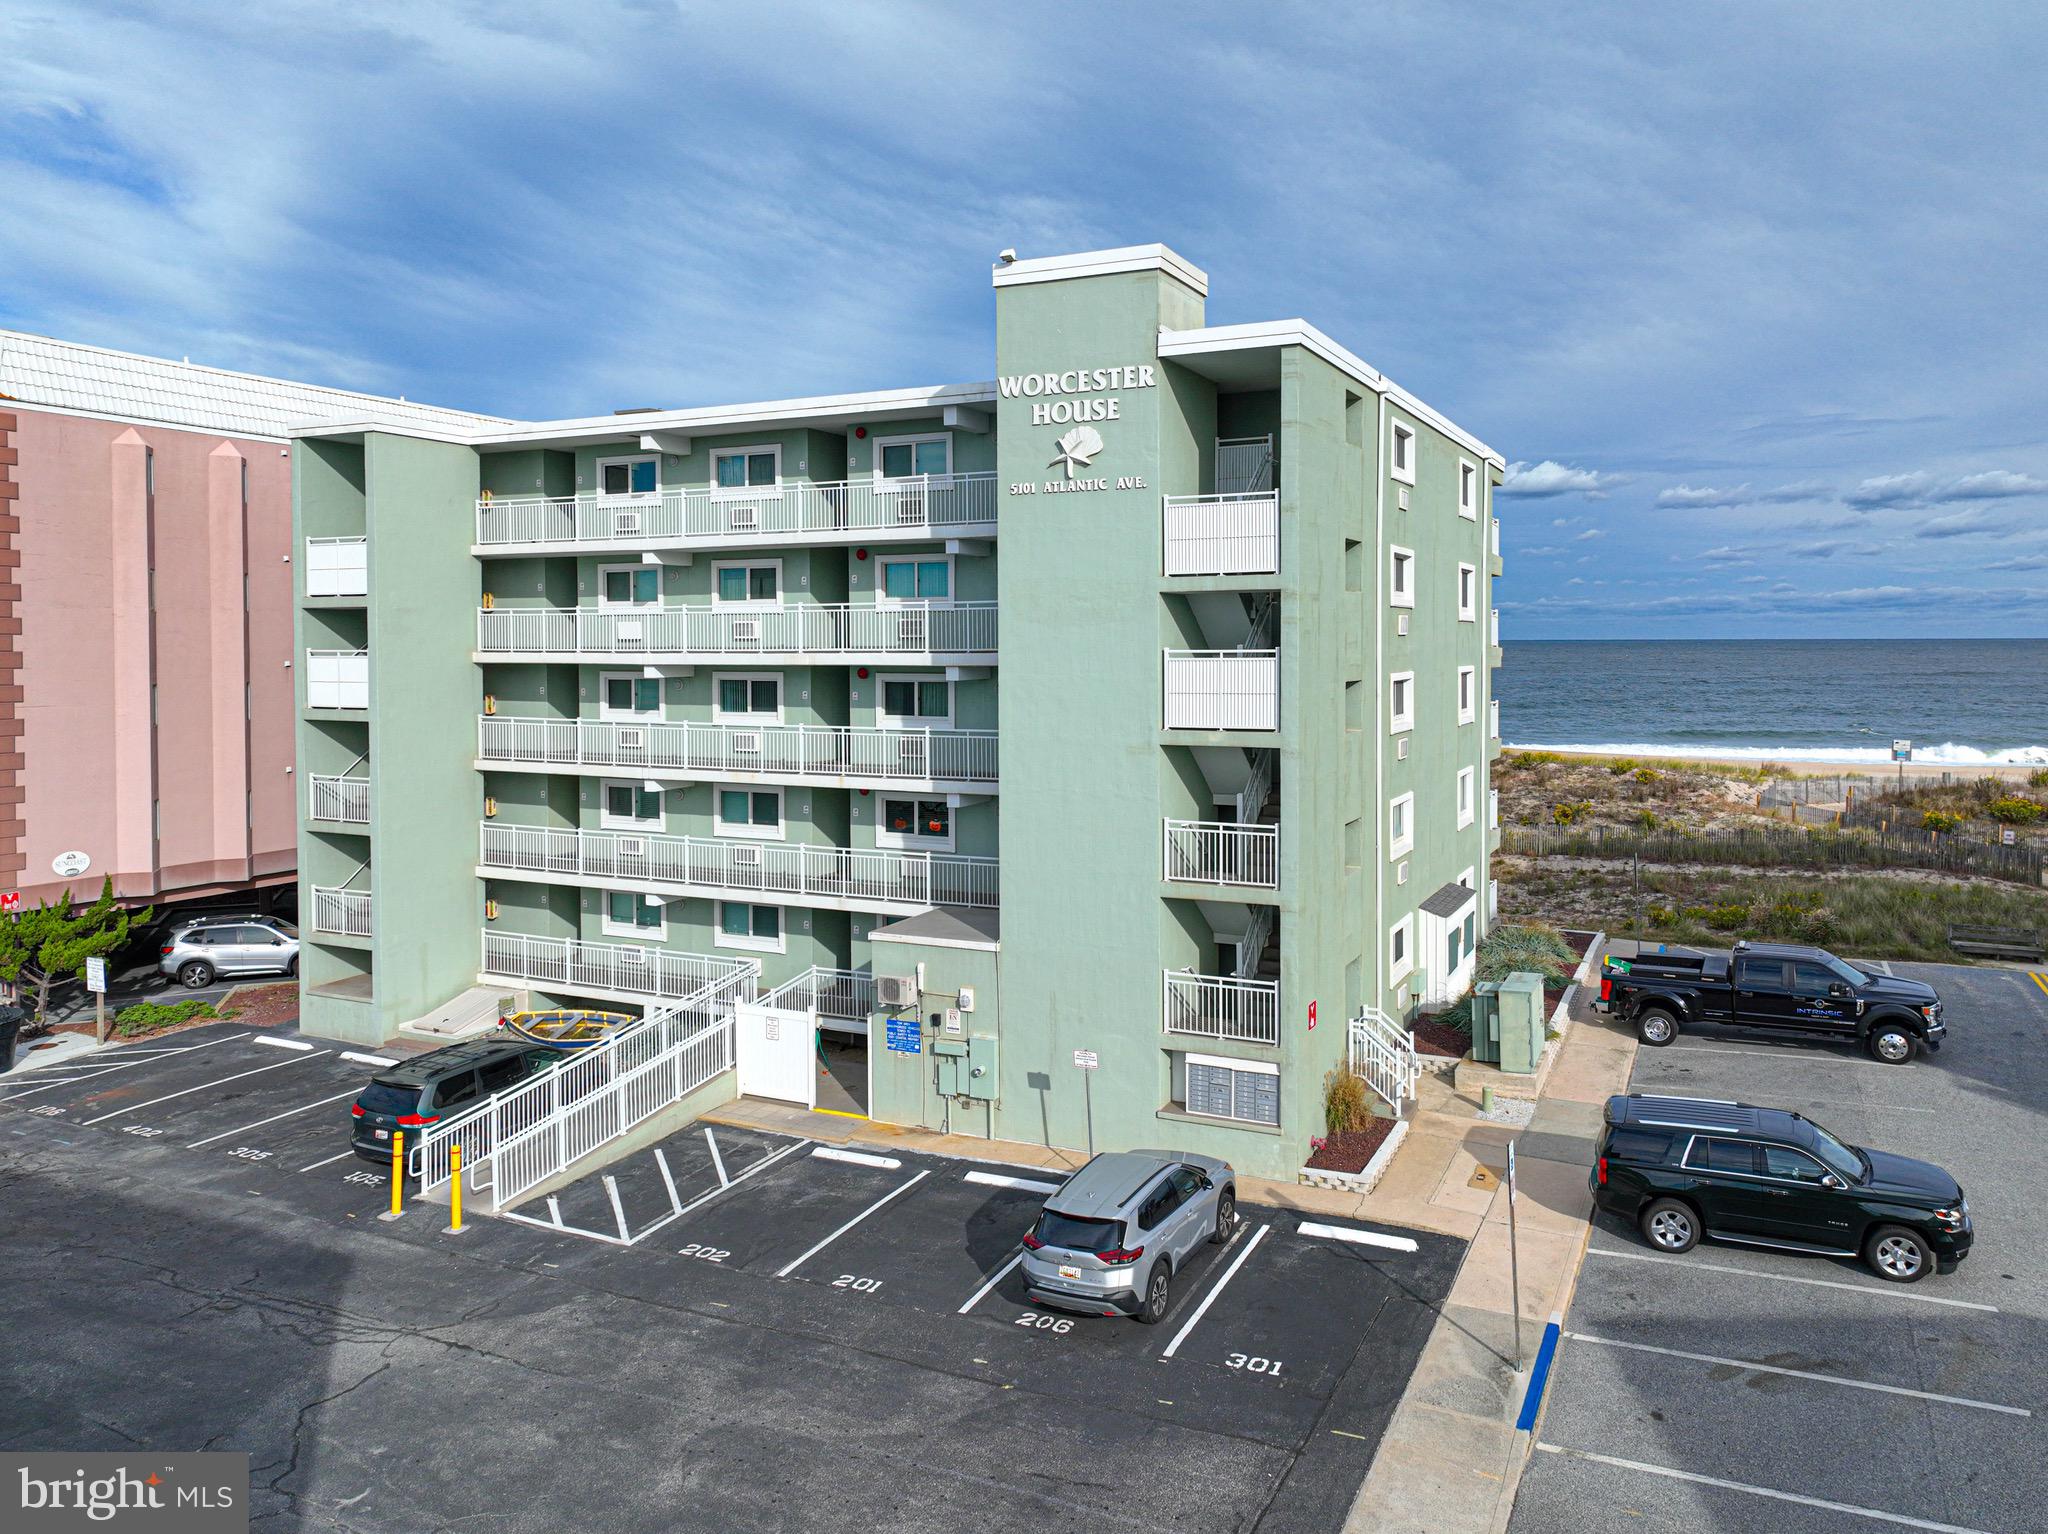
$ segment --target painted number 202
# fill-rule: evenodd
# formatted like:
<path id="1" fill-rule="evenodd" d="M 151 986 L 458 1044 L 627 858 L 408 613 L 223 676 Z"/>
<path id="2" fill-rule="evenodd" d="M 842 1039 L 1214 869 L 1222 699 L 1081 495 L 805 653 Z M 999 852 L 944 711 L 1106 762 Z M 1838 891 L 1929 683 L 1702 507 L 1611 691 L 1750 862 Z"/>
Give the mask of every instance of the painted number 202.
<path id="1" fill-rule="evenodd" d="M 1234 1352 L 1228 1354 L 1225 1361 L 1228 1367 L 1252 1373 L 1267 1374 L 1277 1376 L 1282 1373 L 1282 1361 Z"/>

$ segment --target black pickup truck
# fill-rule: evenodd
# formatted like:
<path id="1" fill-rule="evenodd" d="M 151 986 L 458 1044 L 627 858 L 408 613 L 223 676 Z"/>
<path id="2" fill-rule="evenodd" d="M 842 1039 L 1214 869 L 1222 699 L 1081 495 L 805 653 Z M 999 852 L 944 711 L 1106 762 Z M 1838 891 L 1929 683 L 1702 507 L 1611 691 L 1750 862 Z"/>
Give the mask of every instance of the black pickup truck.
<path id="1" fill-rule="evenodd" d="M 1802 946 L 1737 942 L 1730 953 L 1674 948 L 1603 959 L 1598 1007 L 1632 1024 L 1643 1044 L 1668 1046 L 1684 1026 L 1705 1022 L 1797 1037 L 1855 1039 L 1880 1063 L 1910 1063 L 1921 1046 L 1937 1050 L 1946 1033 L 1940 999 L 1931 986 L 1914 980 L 1867 973 L 1821 949 Z"/>

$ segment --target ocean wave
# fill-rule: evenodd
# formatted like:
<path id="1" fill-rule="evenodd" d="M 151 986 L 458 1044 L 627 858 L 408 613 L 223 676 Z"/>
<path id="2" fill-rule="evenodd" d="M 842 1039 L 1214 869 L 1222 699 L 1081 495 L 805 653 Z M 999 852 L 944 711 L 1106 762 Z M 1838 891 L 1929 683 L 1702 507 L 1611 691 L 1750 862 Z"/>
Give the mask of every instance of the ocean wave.
<path id="1" fill-rule="evenodd" d="M 1516 744 L 1506 749 L 1606 756 L 1771 762 L 1824 763 L 1850 765 L 1892 765 L 1889 747 L 1717 746 L 1694 744 Z M 1989 750 L 1953 742 L 1914 748 L 1913 764 L 1939 766 L 2048 766 L 2048 746 L 2026 746 Z"/>

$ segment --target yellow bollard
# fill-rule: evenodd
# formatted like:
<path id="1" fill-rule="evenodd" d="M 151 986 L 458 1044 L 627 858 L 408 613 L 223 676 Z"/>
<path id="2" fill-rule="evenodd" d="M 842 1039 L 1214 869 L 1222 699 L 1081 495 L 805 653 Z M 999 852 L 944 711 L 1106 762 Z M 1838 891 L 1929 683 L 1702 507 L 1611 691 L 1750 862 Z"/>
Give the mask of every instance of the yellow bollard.
<path id="1" fill-rule="evenodd" d="M 380 1220 L 394 1220 L 402 1216 L 403 1175 L 403 1156 L 404 1134 L 402 1130 L 394 1130 L 390 1181 L 392 1186 L 389 1212 L 379 1216 Z"/>
<path id="2" fill-rule="evenodd" d="M 460 1234 L 464 1232 L 462 1212 L 462 1171 L 460 1146 L 458 1142 L 450 1144 L 451 1171 L 451 1224 L 445 1231 L 449 1234 Z"/>

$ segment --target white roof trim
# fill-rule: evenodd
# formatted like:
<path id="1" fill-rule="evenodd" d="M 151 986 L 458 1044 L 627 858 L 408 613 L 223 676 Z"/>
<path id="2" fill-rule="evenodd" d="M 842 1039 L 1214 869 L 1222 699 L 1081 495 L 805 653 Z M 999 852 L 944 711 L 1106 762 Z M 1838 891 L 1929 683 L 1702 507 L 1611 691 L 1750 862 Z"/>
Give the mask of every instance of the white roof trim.
<path id="1" fill-rule="evenodd" d="M 1211 353 L 1293 345 L 1304 347 L 1373 390 L 1385 394 L 1407 412 L 1504 470 L 1505 458 L 1301 318 L 1292 319 L 1179 331 L 1161 331 L 1158 349 L 1161 358 L 1190 357 Z"/>
<path id="2" fill-rule="evenodd" d="M 1021 260 L 992 267 L 992 284 L 996 288 L 1126 272 L 1157 270 L 1172 276 L 1198 295 L 1208 296 L 1208 275 L 1165 245 L 1156 243 L 1107 250 Z"/>
<path id="3" fill-rule="evenodd" d="M 494 424 L 467 431 L 436 431 L 370 414 L 354 418 L 303 423 L 292 427 L 292 436 L 348 435 L 366 431 L 422 436 L 474 446 L 516 446 L 572 439 L 599 441 L 633 438 L 648 433 L 709 434 L 846 416 L 877 415 L 940 415 L 947 406 L 993 404 L 999 396 L 995 382 L 983 382 L 798 398 L 785 400 L 532 422 Z"/>

